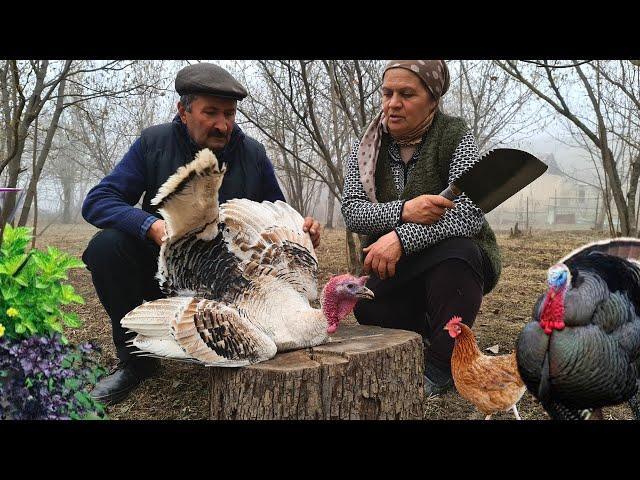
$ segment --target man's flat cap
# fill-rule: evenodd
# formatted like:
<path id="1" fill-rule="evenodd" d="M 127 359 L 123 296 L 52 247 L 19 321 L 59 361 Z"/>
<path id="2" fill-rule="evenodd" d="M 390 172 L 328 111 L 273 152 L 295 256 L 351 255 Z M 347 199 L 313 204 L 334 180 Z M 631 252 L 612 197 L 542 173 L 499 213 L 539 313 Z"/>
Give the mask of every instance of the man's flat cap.
<path id="1" fill-rule="evenodd" d="M 194 94 L 204 94 L 240 100 L 246 97 L 248 93 L 244 87 L 228 72 L 220 66 L 209 63 L 197 63 L 183 68 L 177 73 L 175 84 L 175 89 L 179 95 Z"/>

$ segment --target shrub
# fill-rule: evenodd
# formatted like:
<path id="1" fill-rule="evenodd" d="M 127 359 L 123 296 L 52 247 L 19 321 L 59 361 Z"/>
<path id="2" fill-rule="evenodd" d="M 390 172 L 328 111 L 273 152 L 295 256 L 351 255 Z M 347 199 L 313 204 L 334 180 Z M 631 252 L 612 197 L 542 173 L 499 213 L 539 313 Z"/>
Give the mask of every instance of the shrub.
<path id="1" fill-rule="evenodd" d="M 97 363 L 94 355 L 95 347 L 88 343 L 76 346 L 61 343 L 60 335 L 37 335 L 18 341 L 0 339 L 0 418 L 28 420 L 39 419 L 95 419 L 106 418 L 103 406 L 93 400 L 85 388 L 94 384 L 104 371 Z"/>
<path id="2" fill-rule="evenodd" d="M 83 298 L 76 294 L 73 287 L 61 281 L 68 279 L 66 270 L 85 266 L 82 262 L 53 247 L 48 247 L 46 252 L 34 249 L 24 253 L 31 238 L 30 229 L 26 227 L 14 228 L 7 224 L 3 233 L 3 240 L 0 250 L 0 323 L 3 327 L 5 336 L 10 339 L 24 338 L 31 335 L 60 333 L 63 344 L 67 341 L 63 334 L 63 324 L 69 327 L 79 327 L 81 323 L 75 313 L 67 313 L 61 310 L 60 306 L 72 303 L 84 303 Z"/>
<path id="3" fill-rule="evenodd" d="M 26 249 L 31 239 L 31 229 L 24 227 L 14 228 L 7 224 L 3 232 L 3 239 L 0 250 L 0 418 L 21 419 L 78 419 L 105 418 L 103 406 L 93 401 L 87 392 L 87 387 L 96 383 L 99 376 L 106 372 L 95 362 L 95 348 L 90 344 L 71 346 L 63 333 L 63 326 L 78 327 L 82 324 L 76 314 L 64 312 L 60 307 L 72 303 L 84 303 L 83 298 L 76 294 L 72 286 L 64 283 L 69 269 L 83 267 L 82 262 L 53 247 L 48 247 L 46 251 L 31 249 L 27 254 Z"/>

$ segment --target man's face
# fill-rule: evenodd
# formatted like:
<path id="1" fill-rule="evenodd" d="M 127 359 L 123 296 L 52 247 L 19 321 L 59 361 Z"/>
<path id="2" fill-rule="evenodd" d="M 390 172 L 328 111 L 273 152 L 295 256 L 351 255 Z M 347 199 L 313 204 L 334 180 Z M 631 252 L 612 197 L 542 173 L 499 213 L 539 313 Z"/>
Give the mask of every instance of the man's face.
<path id="1" fill-rule="evenodd" d="M 178 101 L 178 109 L 181 120 L 187 127 L 190 137 L 202 148 L 209 148 L 215 153 L 219 153 L 229 141 L 235 120 L 237 100 L 206 95 L 198 95 L 191 105 L 191 112 L 187 111 L 182 103 Z"/>

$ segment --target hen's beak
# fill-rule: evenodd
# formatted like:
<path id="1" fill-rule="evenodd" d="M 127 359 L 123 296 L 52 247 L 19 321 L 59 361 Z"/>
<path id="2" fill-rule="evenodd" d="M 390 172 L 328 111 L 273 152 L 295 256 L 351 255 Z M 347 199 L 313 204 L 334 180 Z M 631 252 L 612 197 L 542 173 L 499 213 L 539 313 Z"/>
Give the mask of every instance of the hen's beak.
<path id="1" fill-rule="evenodd" d="M 362 286 L 357 290 L 356 295 L 356 297 L 360 298 L 369 299 L 373 299 L 375 298 L 374 294 L 371 290 L 364 286 Z"/>

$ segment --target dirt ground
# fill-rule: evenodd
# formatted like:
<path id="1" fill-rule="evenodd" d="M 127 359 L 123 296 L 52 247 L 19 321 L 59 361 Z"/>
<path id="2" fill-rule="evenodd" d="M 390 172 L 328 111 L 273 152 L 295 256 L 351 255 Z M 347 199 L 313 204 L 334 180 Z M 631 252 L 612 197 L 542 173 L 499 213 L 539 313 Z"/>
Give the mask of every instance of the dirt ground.
<path id="1" fill-rule="evenodd" d="M 573 249 L 588 241 L 604 237 L 593 232 L 533 232 L 533 236 L 511 239 L 506 232 L 497 234 L 503 257 L 503 269 L 501 278 L 495 289 L 486 296 L 473 328 L 481 350 L 499 344 L 499 355 L 513 351 L 518 333 L 530 319 L 532 306 L 537 298 L 545 289 L 546 270 L 557 260 Z M 206 367 L 162 360 L 161 372 L 157 377 L 146 380 L 126 401 L 107 408 L 110 419 L 146 419 L 150 420 L 187 419 L 206 419 L 208 410 L 208 379 Z M 70 272 L 70 282 L 87 303 L 73 308 L 84 321 L 83 327 L 75 330 L 67 329 L 67 335 L 73 343 L 90 340 L 102 346 L 102 364 L 109 368 L 116 364 L 115 352 L 112 344 L 110 322 L 95 293 L 89 272 L 83 268 Z M 53 245 L 73 255 L 80 256 L 90 238 L 98 230 L 88 225 L 54 225 L 38 238 L 37 247 Z M 321 287 L 330 275 L 346 272 L 346 249 L 343 230 L 327 230 L 323 232 L 322 243 L 318 250 L 321 273 L 319 283 Z M 452 391 L 440 397 L 424 398 L 424 419 L 438 420 L 479 418 L 471 404 Z M 519 413 L 523 419 L 548 419 L 547 415 L 531 395 L 527 392 L 518 405 Z M 603 409 L 606 419 L 632 419 L 632 413 L 626 405 Z M 495 420 L 514 418 L 511 412 L 494 415 Z M 352 315 L 344 323 L 356 322 Z"/>

